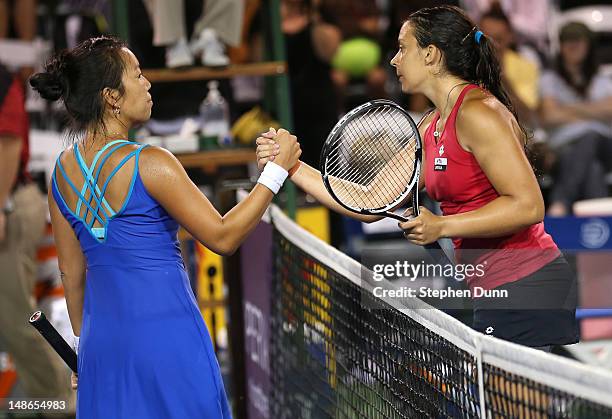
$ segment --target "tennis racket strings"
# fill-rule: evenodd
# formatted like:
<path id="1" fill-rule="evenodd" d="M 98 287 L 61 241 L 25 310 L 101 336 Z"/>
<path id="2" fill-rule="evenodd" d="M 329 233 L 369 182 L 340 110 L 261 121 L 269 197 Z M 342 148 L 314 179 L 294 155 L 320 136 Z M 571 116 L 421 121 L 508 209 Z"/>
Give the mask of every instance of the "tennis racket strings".
<path id="1" fill-rule="evenodd" d="M 415 132 L 414 124 L 404 112 L 391 105 L 377 105 L 360 114 L 346 116 L 345 124 L 339 124 L 339 129 L 332 133 L 326 144 L 324 167 L 324 172 L 328 176 L 329 186 L 339 201 L 357 210 L 376 211 L 387 210 L 403 198 L 414 187 L 415 172 L 420 167 L 417 161 L 420 157 L 420 142 Z"/>

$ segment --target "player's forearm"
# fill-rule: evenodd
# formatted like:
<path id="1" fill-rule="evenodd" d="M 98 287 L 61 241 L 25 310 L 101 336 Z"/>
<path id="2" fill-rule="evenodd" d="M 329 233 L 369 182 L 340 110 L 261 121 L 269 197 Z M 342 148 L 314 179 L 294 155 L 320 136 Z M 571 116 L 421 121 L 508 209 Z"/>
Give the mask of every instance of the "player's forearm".
<path id="1" fill-rule="evenodd" d="M 259 223 L 266 210 L 274 197 L 274 193 L 264 185 L 257 184 L 247 198 L 240 202 L 226 214 L 223 216 L 221 224 L 217 232 L 218 240 L 213 240 L 214 246 L 210 247 L 218 253 L 225 255 L 232 255 L 251 232 Z"/>
<path id="2" fill-rule="evenodd" d="M 20 163 L 21 141 L 19 137 L 10 137 L 0 136 L 0 209 L 4 207 L 17 177 Z"/>
<path id="3" fill-rule="evenodd" d="M 71 275 L 63 273 L 62 276 L 62 281 L 64 285 L 64 291 L 67 304 L 68 312 L 74 335 L 80 336 L 80 332 L 82 323 L 82 319 L 84 299 L 84 274 L 80 275 L 74 275 L 78 277 L 74 279 Z"/>
<path id="4" fill-rule="evenodd" d="M 336 212 L 353 218 L 368 223 L 380 220 L 382 217 L 363 215 L 351 212 L 343 207 L 334 200 L 325 187 L 320 172 L 314 168 L 302 162 L 300 167 L 290 179 L 301 189 L 311 195 L 320 203 L 329 209 Z"/>
<path id="5" fill-rule="evenodd" d="M 442 237 L 457 238 L 490 238 L 506 236 L 517 232 L 529 226 L 542 221 L 544 214 L 544 206 L 542 200 L 529 200 L 506 196 L 501 196 L 488 204 L 476 210 L 464 213 L 442 217 Z"/>

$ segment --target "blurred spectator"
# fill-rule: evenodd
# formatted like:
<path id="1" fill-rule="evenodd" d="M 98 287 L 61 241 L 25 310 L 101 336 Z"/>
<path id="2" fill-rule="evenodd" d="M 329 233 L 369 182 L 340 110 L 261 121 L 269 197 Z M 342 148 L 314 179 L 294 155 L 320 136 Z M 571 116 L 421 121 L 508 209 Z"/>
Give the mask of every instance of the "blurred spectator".
<path id="1" fill-rule="evenodd" d="M 479 25 L 481 31 L 494 42 L 499 60 L 502 66 L 502 74 L 504 85 L 509 95 L 521 121 L 531 127 L 535 126 L 535 112 L 538 106 L 539 95 L 538 86 L 540 76 L 538 66 L 517 52 L 516 40 L 511 22 L 498 4 L 494 3 L 491 9 L 482 15 Z"/>
<path id="2" fill-rule="evenodd" d="M 612 80 L 600 74 L 594 53 L 595 47 L 594 35 L 583 23 L 571 22 L 562 27 L 560 31 L 560 51 L 556 61 L 554 70 L 545 72 L 541 81 L 541 93 L 542 97 L 541 116 L 542 122 L 551 129 L 549 143 L 558 153 L 558 176 L 551 193 L 551 203 L 547 213 L 552 216 L 562 216 L 570 213 L 572 203 L 579 199 L 597 198 L 608 195 L 604 175 L 606 170 L 612 169 L 612 128 L 610 124 L 612 117 Z"/>
<path id="3" fill-rule="evenodd" d="M 551 0 L 461 0 L 460 4 L 466 11 L 474 21 L 480 21 L 483 14 L 489 10 L 497 3 L 508 17 L 514 29 L 518 34 L 519 42 L 531 44 L 542 52 L 547 50 L 548 39 L 548 35 L 547 31 L 553 5 Z"/>
<path id="4" fill-rule="evenodd" d="M 337 27 L 321 21 L 316 15 L 315 11 L 308 0 L 282 0 L 281 5 L 282 29 L 285 36 L 290 82 L 294 123 L 294 133 L 299 139 L 303 152 L 301 160 L 318 168 L 321 149 L 328 134 L 337 121 L 337 98 L 332 80 L 330 63 L 341 41 L 341 34 Z"/>
<path id="5" fill-rule="evenodd" d="M 0 0 L 0 38 L 5 38 L 9 37 L 10 31 L 10 17 L 13 18 L 14 27 L 13 28 L 17 38 L 27 41 L 31 41 L 35 38 L 37 30 L 36 19 L 36 14 L 37 0 L 22 0 L 16 1 Z"/>
<path id="6" fill-rule="evenodd" d="M 37 18 L 36 14 L 37 0 L 20 0 L 16 1 L 4 0 L 0 0 L 0 38 L 8 38 L 12 35 L 20 40 L 29 42 L 33 41 L 37 34 Z M 19 74 L 24 83 L 35 70 L 30 67 L 21 68 Z"/>
<path id="7" fill-rule="evenodd" d="M 357 2 L 350 0 L 321 0 L 319 9 L 322 19 L 338 27 L 344 39 L 341 43 L 332 61 L 332 75 L 339 92 L 343 98 L 347 93 L 347 87 L 351 84 L 357 82 L 366 83 L 365 99 L 386 97 L 385 86 L 387 75 L 381 63 L 383 57 L 381 45 L 385 28 L 383 24 L 382 16 L 376 0 L 362 0 Z M 347 107 L 354 107 L 354 103 L 348 103 Z"/>
<path id="8" fill-rule="evenodd" d="M 110 14 L 110 4 L 105 0 L 62 0 L 61 5 L 54 12 L 54 27 L 53 40 L 54 48 L 57 52 L 62 49 L 71 49 L 79 43 L 86 39 L 99 36 L 109 32 L 109 25 L 106 16 Z"/>
<path id="9" fill-rule="evenodd" d="M 203 13 L 196 23 L 194 28 L 192 40 L 188 45 L 185 18 L 184 0 L 143 0 L 149 14 L 154 30 L 153 45 L 166 47 L 166 66 L 171 68 L 194 65 L 194 54 L 201 56 L 202 64 L 206 66 L 225 66 L 230 63 L 225 51 L 224 43 L 232 46 L 240 46 L 244 4 L 243 0 L 205 0 Z"/>
<path id="10" fill-rule="evenodd" d="M 35 184 L 31 182 L 26 169 L 28 158 L 28 118 L 24 106 L 24 94 L 22 84 L 0 65 L 0 335 L 15 363 L 18 375 L 28 398 L 53 398 L 66 401 L 70 401 L 69 374 L 60 360 L 27 320 L 35 309 L 33 293 L 36 279 L 36 268 L 35 251 L 44 231 L 47 213 L 45 199 Z"/>

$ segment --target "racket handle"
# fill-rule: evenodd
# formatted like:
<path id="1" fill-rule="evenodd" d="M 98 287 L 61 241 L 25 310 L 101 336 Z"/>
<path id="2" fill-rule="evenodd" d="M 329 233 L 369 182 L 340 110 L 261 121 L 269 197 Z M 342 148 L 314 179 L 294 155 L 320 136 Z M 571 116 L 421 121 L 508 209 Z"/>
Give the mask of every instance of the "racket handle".
<path id="1" fill-rule="evenodd" d="M 395 219 L 401 222 L 405 222 L 410 220 L 413 217 L 409 217 L 411 218 L 398 214 L 394 213 L 390 211 L 388 211 L 381 214 L 379 215 L 383 215 L 387 217 Z M 379 214 L 375 214 L 373 215 L 377 215 Z"/>
<path id="2" fill-rule="evenodd" d="M 444 251 L 438 242 L 435 242 L 424 246 L 434 261 L 436 263 L 442 265 L 453 265 L 453 264 Z M 388 217 L 393 218 L 401 222 L 405 222 L 415 217 L 414 216 L 408 217 L 394 213 L 389 211 L 384 214 Z"/>
<path id="3" fill-rule="evenodd" d="M 37 329 L 42 336 L 47 341 L 70 368 L 73 372 L 77 373 L 77 355 L 67 342 L 63 338 L 50 322 L 48 320 L 42 311 L 37 311 L 32 314 L 29 320 L 30 324 Z"/>

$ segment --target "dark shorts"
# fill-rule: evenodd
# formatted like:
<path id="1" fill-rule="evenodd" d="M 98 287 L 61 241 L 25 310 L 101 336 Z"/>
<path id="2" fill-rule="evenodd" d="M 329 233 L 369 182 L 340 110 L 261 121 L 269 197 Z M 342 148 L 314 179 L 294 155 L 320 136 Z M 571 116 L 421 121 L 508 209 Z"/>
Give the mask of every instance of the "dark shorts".
<path id="1" fill-rule="evenodd" d="M 474 315 L 473 328 L 477 331 L 519 344 L 532 347 L 541 347 L 576 343 L 579 339 L 579 329 L 575 314 L 577 302 L 577 278 L 562 255 L 539 270 L 519 280 L 494 288 L 499 291 L 505 291 L 507 296 L 473 299 Z"/>

